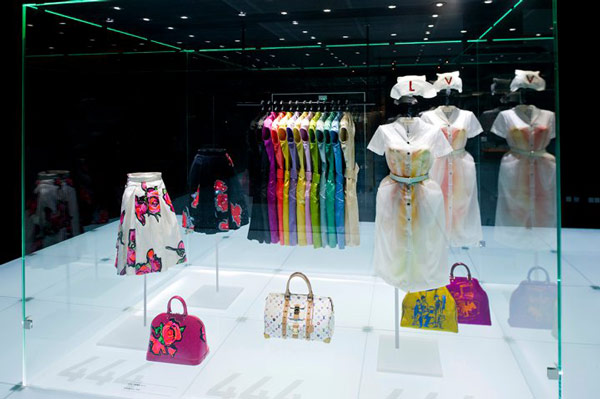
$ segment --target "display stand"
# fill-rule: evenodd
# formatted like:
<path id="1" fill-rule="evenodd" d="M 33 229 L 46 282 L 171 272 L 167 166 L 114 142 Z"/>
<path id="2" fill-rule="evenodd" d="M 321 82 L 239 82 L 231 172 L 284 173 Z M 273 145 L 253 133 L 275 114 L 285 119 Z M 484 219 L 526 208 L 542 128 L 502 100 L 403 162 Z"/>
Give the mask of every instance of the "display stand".
<path id="1" fill-rule="evenodd" d="M 137 315 L 131 316 L 126 319 L 97 342 L 97 345 L 121 348 L 146 350 L 148 345 L 149 330 L 147 326 L 147 274 L 143 274 L 143 315 Z"/>
<path id="2" fill-rule="evenodd" d="M 404 337 L 400 338 L 399 328 L 400 324 L 399 293 L 397 288 L 394 288 L 395 310 L 395 334 L 393 337 L 388 335 L 379 336 L 377 371 L 442 377 L 443 373 L 440 359 L 438 342 L 434 339 L 426 337 Z"/>
<path id="3" fill-rule="evenodd" d="M 187 302 L 190 307 L 196 307 L 223 310 L 227 309 L 235 300 L 243 290 L 243 287 L 224 286 L 220 286 L 219 277 L 219 244 L 221 240 L 230 238 L 227 236 L 222 236 L 216 235 L 215 240 L 215 285 L 203 285 L 188 298 Z"/>

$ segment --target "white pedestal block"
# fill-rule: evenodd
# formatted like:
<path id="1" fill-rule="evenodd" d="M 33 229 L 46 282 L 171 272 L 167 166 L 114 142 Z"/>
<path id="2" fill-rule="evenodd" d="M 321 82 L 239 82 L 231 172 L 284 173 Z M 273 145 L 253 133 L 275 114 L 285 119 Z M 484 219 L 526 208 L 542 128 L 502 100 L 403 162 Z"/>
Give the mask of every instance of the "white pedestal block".
<path id="1" fill-rule="evenodd" d="M 240 294 L 243 290 L 243 287 L 221 286 L 220 285 L 218 293 L 214 285 L 203 285 L 186 300 L 188 306 L 193 307 L 206 308 L 224 310 L 228 308 Z"/>

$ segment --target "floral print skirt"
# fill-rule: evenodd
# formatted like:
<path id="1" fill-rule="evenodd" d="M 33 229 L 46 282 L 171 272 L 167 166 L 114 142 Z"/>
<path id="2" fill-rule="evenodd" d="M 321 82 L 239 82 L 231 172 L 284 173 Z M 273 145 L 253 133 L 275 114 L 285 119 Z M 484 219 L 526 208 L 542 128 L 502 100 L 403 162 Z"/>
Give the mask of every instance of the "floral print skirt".
<path id="1" fill-rule="evenodd" d="M 117 253 L 115 265 L 118 275 L 139 275 L 163 271 L 176 264 L 186 262 L 185 249 L 174 209 L 160 173 L 156 172 L 128 174 L 128 181 L 123 195 L 117 241 Z"/>

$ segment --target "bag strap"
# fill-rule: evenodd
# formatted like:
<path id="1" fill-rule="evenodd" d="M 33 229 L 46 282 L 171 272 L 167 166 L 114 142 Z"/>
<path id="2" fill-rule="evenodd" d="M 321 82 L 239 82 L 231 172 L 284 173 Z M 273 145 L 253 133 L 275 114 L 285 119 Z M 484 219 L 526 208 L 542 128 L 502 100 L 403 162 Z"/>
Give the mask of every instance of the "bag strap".
<path id="1" fill-rule="evenodd" d="M 457 266 L 463 266 L 466 268 L 468 275 L 468 280 L 471 280 L 472 278 L 471 273 L 469 267 L 465 264 L 461 262 L 457 262 L 452 265 L 450 273 L 450 279 L 451 281 L 454 280 L 454 271 Z"/>
<path id="2" fill-rule="evenodd" d="M 186 316 L 188 315 L 187 306 L 185 301 L 182 297 L 178 296 L 174 296 L 168 301 L 167 312 L 168 314 L 172 313 L 171 310 L 171 303 L 173 299 L 176 299 L 180 301 L 183 306 L 183 311 L 184 311 L 183 315 Z"/>
<path id="3" fill-rule="evenodd" d="M 545 281 L 546 283 L 550 282 L 550 277 L 546 269 L 543 268 L 539 266 L 533 266 L 528 272 L 528 273 L 527 277 L 528 281 L 532 281 L 531 278 L 531 274 L 536 270 L 541 270 L 545 275 Z"/>
<path id="4" fill-rule="evenodd" d="M 287 282 L 285 294 L 285 298 L 289 299 L 291 294 L 289 288 L 291 279 L 295 277 L 299 277 L 303 279 L 307 285 L 309 293 L 308 294 L 308 300 L 311 301 L 315 298 L 314 297 L 311 284 L 307 276 L 300 272 L 295 272 L 290 275 L 290 276 Z"/>

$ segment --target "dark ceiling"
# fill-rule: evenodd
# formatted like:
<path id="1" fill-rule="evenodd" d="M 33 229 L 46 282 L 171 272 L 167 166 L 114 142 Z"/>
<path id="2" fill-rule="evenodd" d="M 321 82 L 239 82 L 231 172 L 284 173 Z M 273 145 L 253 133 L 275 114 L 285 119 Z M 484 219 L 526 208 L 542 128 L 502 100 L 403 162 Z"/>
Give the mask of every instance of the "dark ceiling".
<path id="1" fill-rule="evenodd" d="M 187 51 L 207 61 L 212 68 L 231 68 L 262 69 L 390 67 L 396 65 L 431 65 L 485 63 L 530 64 L 552 62 L 552 17 L 551 0 L 494 0 L 489 3 L 483 0 L 448 0 L 439 8 L 434 1 L 404 0 L 373 0 L 369 1 L 333 0 L 299 2 L 222 0 L 116 0 L 112 1 L 35 6 L 27 12 L 27 53 L 29 57 L 162 51 Z"/>

